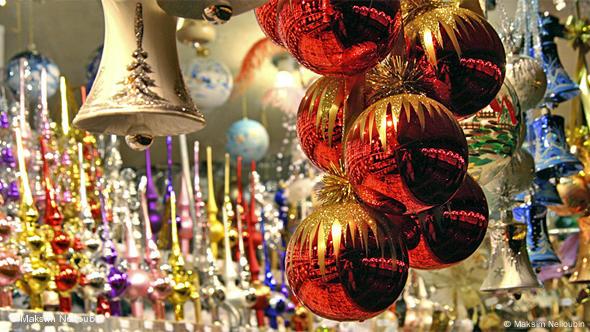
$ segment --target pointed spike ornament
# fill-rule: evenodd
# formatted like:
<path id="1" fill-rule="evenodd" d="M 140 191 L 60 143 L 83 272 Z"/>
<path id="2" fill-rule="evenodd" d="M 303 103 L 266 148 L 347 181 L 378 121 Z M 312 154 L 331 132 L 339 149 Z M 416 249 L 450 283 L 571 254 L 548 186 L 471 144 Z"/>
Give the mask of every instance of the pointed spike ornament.
<path id="1" fill-rule="evenodd" d="M 152 173 L 151 151 L 148 148 L 145 152 L 146 165 L 147 187 L 146 192 L 148 203 L 148 207 L 149 219 L 153 233 L 157 235 L 162 226 L 162 217 L 158 211 L 158 194 L 153 180 Z"/>
<path id="2" fill-rule="evenodd" d="M 148 292 L 148 297 L 152 303 L 152 307 L 157 320 L 165 320 L 165 309 L 164 300 L 172 293 L 171 280 L 160 268 L 161 260 L 161 255 L 156 244 L 152 233 L 150 216 L 148 211 L 147 186 L 148 181 L 146 177 L 142 177 L 139 186 L 140 201 L 144 225 L 145 254 L 145 260 L 149 268 L 149 272 L 150 278 Z"/>
<path id="3" fill-rule="evenodd" d="M 172 271 L 171 280 L 172 291 L 169 297 L 169 301 L 174 307 L 175 320 L 180 321 L 184 319 L 184 304 L 191 299 L 191 295 L 193 292 L 193 276 L 192 271 L 186 269 L 186 264 L 180 246 L 178 234 L 178 229 L 176 219 L 176 195 L 173 190 L 170 195 L 172 225 L 171 230 L 172 246 L 169 258 L 169 263 L 171 266 Z"/>
<path id="4" fill-rule="evenodd" d="M 218 257 L 218 244 L 223 238 L 224 231 L 223 224 L 218 220 L 217 214 L 219 210 L 215 198 L 215 193 L 213 179 L 212 152 L 211 147 L 207 147 L 206 151 L 207 155 L 207 174 L 208 192 L 207 211 L 209 227 L 209 239 L 213 256 L 214 257 Z"/>

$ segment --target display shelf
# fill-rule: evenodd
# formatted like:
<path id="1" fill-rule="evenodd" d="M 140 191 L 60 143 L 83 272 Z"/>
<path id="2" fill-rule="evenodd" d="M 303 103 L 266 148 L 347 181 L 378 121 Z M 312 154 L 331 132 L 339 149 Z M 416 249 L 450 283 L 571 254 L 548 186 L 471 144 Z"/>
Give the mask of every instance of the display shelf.
<path id="1" fill-rule="evenodd" d="M 175 332 L 211 331 L 211 329 L 206 329 L 191 322 L 179 322 L 163 321 L 145 320 L 127 317 L 109 317 L 102 315 L 88 314 L 32 311 L 28 310 L 0 309 L 0 331 L 29 332 L 27 331 L 38 332 L 106 332 L 110 331 L 123 332 L 150 331 Z"/>

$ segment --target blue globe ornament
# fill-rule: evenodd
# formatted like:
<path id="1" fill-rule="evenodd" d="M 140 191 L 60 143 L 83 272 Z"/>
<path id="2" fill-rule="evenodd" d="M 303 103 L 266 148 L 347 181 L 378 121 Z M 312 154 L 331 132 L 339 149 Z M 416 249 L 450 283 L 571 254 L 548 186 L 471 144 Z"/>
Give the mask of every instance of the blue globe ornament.
<path id="1" fill-rule="evenodd" d="M 92 54 L 90 58 L 90 62 L 86 65 L 86 81 L 87 79 L 86 90 L 89 94 L 93 85 L 98 72 L 101 61 L 103 50 L 103 45 L 100 45 Z"/>
<path id="2" fill-rule="evenodd" d="M 52 60 L 36 51 L 27 50 L 17 54 L 10 59 L 6 68 L 6 80 L 10 88 L 15 95 L 19 97 L 20 78 L 19 69 L 20 59 L 25 59 L 25 93 L 30 99 L 37 100 L 41 94 L 41 73 L 43 66 L 46 70 L 47 76 L 47 96 L 49 97 L 55 94 L 59 87 L 60 71 L 58 67 Z"/>
<path id="3" fill-rule="evenodd" d="M 207 57 L 198 56 L 192 60 L 186 68 L 184 76 L 188 89 L 195 105 L 205 112 L 216 108 L 224 104 L 230 97 L 233 87 L 233 78 L 231 72 L 226 65 L 215 60 Z"/>
<path id="4" fill-rule="evenodd" d="M 227 138 L 226 149 L 229 154 L 234 158 L 241 155 L 245 163 L 251 162 L 252 160 L 257 161 L 261 160 L 265 155 L 269 147 L 269 135 L 265 127 L 260 123 L 256 121 L 248 119 L 243 119 L 232 124 L 226 134 Z"/>

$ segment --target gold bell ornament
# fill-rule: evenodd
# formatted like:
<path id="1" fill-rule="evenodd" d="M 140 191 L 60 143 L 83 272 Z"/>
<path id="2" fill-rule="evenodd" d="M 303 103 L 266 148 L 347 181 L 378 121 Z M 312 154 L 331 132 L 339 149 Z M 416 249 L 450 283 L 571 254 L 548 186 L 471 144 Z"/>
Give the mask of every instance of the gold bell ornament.
<path id="1" fill-rule="evenodd" d="M 154 136 L 164 136 L 195 132 L 203 127 L 205 123 L 204 117 L 193 104 L 186 89 L 179 66 L 175 35 L 176 29 L 176 19 L 163 11 L 154 0 L 123 1 L 113 0 L 102 0 L 106 27 L 103 54 L 97 76 L 89 96 L 74 120 L 74 125 L 87 131 L 126 136 L 126 141 L 132 149 L 144 150 L 151 145 Z"/>
<path id="2" fill-rule="evenodd" d="M 527 226 L 522 223 L 513 222 L 512 210 L 503 210 L 500 221 L 490 226 L 491 253 L 487 276 L 479 290 L 487 292 L 500 291 L 518 292 L 523 289 L 539 288 L 541 285 L 533 269 L 527 252 L 526 241 Z"/>

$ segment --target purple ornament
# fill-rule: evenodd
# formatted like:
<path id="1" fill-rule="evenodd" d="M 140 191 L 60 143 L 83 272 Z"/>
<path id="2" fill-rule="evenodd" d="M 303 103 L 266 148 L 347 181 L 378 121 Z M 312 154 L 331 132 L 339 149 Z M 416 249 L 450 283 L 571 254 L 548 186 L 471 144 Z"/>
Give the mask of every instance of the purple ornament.
<path id="1" fill-rule="evenodd" d="M 108 282 L 111 287 L 110 288 L 109 296 L 111 297 L 111 300 L 117 300 L 123 296 L 129 285 L 128 281 L 128 277 L 127 273 L 120 271 L 116 266 L 111 266 L 107 278 Z"/>
<path id="2" fill-rule="evenodd" d="M 146 166 L 146 170 L 147 184 L 146 193 L 148 208 L 149 219 L 154 235 L 158 233 L 162 226 L 162 219 L 158 211 L 157 203 L 158 199 L 158 194 L 156 190 L 152 175 L 152 171 L 151 156 L 150 149 L 145 150 Z"/>
<path id="3" fill-rule="evenodd" d="M 16 168 L 16 160 L 13 152 L 11 148 L 9 147 L 4 147 L 1 152 L 2 158 L 2 162 L 8 166 L 12 168 Z"/>
<path id="4" fill-rule="evenodd" d="M 0 128 L 3 129 L 9 129 L 10 127 L 10 121 L 6 112 L 2 112 L 1 114 L 0 112 Z"/>
<path id="5" fill-rule="evenodd" d="M 6 196 L 7 196 L 7 200 L 12 201 L 17 201 L 20 199 L 20 195 L 18 183 L 15 180 L 8 185 L 7 193 Z"/>
<path id="6" fill-rule="evenodd" d="M 563 241 L 558 253 L 561 263 L 542 267 L 540 273 L 538 273 L 538 277 L 541 282 L 544 282 L 551 279 L 558 279 L 565 275 L 573 271 L 575 264 L 578 252 L 579 238 L 579 234 L 573 234 Z"/>

